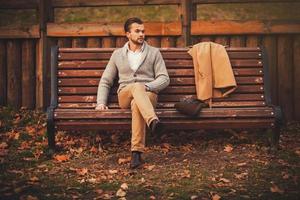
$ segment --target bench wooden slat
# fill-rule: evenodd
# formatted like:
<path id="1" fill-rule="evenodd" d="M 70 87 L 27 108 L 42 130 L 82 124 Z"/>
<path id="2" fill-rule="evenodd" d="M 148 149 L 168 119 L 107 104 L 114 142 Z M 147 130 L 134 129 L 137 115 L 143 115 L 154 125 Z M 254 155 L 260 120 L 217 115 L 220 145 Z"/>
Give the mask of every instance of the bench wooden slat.
<path id="1" fill-rule="evenodd" d="M 262 94 L 232 94 L 230 97 L 224 98 L 218 98 L 214 99 L 214 101 L 224 101 L 224 99 L 228 101 L 241 101 L 246 100 L 244 101 L 251 100 L 264 100 L 264 95 Z M 59 103 L 76 102 L 80 103 L 81 102 L 96 102 L 96 95 L 82 95 L 80 96 L 76 95 L 73 95 L 69 96 L 60 96 L 58 100 Z M 160 94 L 157 101 L 162 102 L 168 101 L 177 102 L 186 98 L 196 98 L 196 96 L 194 95 L 168 95 Z M 118 100 L 117 96 L 116 95 L 112 95 L 110 96 L 109 97 L 109 102 L 117 102 Z"/>
<path id="2" fill-rule="evenodd" d="M 67 77 L 65 78 L 71 77 L 69 78 L 76 77 L 97 77 L 100 79 L 104 71 L 105 70 L 58 70 L 58 77 L 60 78 Z M 263 70 L 259 68 L 241 68 L 243 69 L 237 68 L 239 69 L 235 68 L 237 69 L 233 69 L 234 75 L 237 76 L 259 76 L 263 75 Z M 170 77 L 183 76 L 194 76 L 194 69 L 168 69 L 168 73 Z"/>
<path id="3" fill-rule="evenodd" d="M 112 52 L 117 48 L 59 48 L 59 52 Z M 248 51 L 261 51 L 261 48 L 259 47 L 226 47 L 226 51 L 231 52 L 237 51 L 241 52 Z M 188 48 L 169 47 L 167 48 L 160 48 L 160 51 L 163 52 L 186 52 L 190 49 Z"/>
<path id="4" fill-rule="evenodd" d="M 271 128 L 275 121 L 271 119 L 250 119 L 252 120 L 246 119 L 226 119 L 222 120 L 214 119 L 204 119 L 196 121 L 194 120 L 177 120 L 167 120 L 161 123 L 166 125 L 169 130 L 184 130 L 207 129 L 221 129 L 228 128 L 228 124 L 230 124 L 230 128 Z M 105 130 L 130 130 L 131 126 L 131 120 L 125 121 L 119 120 L 115 121 L 110 121 L 84 121 L 80 122 L 76 121 L 75 122 L 69 121 L 57 121 L 56 126 L 58 130 L 100 130 L 98 129 Z M 212 126 L 213 123 L 213 128 Z"/>
<path id="5" fill-rule="evenodd" d="M 58 69 L 105 69 L 106 66 L 108 62 L 108 60 L 102 60 L 98 61 L 96 60 L 92 61 L 88 60 L 89 61 L 63 61 L 59 62 L 58 67 Z M 232 59 L 231 62 L 232 67 L 262 67 L 262 62 L 261 60 L 253 59 Z M 168 69 L 169 68 L 193 68 L 193 64 L 192 60 L 177 60 L 179 61 L 165 59 L 165 63 Z"/>
<path id="6" fill-rule="evenodd" d="M 85 53 L 79 52 L 81 53 L 74 52 L 70 53 L 60 52 L 57 59 L 62 60 L 106 60 L 110 59 L 111 55 L 111 53 L 100 53 L 94 52 L 95 53 L 88 52 L 90 53 L 83 52 Z M 256 59 L 260 59 L 263 55 L 259 52 L 250 51 L 240 52 L 236 51 L 238 52 L 227 52 L 230 59 Z M 186 59 L 191 59 L 191 56 L 186 52 L 162 52 L 162 55 L 164 59 L 181 59 L 179 60 Z"/>
<path id="7" fill-rule="evenodd" d="M 83 94 L 92 94 L 96 95 L 98 87 L 84 87 L 78 86 L 80 87 L 59 87 L 58 90 L 58 94 L 61 95 L 71 95 L 78 94 L 76 95 Z M 160 93 L 161 94 L 182 94 L 180 93 L 187 94 L 195 94 L 196 90 L 195 86 L 169 86 Z M 239 85 L 234 93 L 263 93 L 264 91 L 263 85 Z M 111 93 L 116 94 L 117 90 L 117 88 L 115 87 L 111 89 Z"/>
<path id="8" fill-rule="evenodd" d="M 264 118 L 273 117 L 274 114 L 272 108 L 259 107 L 257 108 L 237 108 L 233 109 L 223 108 L 217 108 L 213 109 L 207 108 L 202 109 L 197 118 L 242 118 L 246 117 L 251 118 L 251 117 Z M 79 110 L 81 109 L 63 110 L 57 109 L 54 114 L 55 120 L 64 119 L 71 119 L 69 120 L 76 119 L 131 119 L 131 111 L 128 109 L 122 109 L 122 112 L 120 112 L 120 109 L 113 109 L 101 111 L 91 110 Z M 156 112 L 159 118 L 163 120 L 166 118 L 173 118 L 171 119 L 180 118 L 190 118 L 180 113 L 174 109 L 157 109 Z"/>
<path id="9" fill-rule="evenodd" d="M 99 78 L 61 78 L 58 82 L 58 86 L 98 86 L 99 80 Z M 195 83 L 194 77 L 180 77 L 172 78 L 171 76 L 170 81 L 170 86 L 179 85 L 194 85 Z M 258 76 L 254 76 L 252 77 L 236 77 L 236 80 L 238 85 L 247 84 L 262 84 L 263 82 L 263 78 Z"/>
<path id="10" fill-rule="evenodd" d="M 228 107 L 232 108 L 239 107 L 260 107 L 265 106 L 265 102 L 263 101 L 238 101 L 234 102 L 222 101 L 220 102 L 214 102 L 212 103 L 212 107 Z M 96 103 L 59 103 L 58 106 L 58 108 L 67 109 L 75 109 L 73 108 L 80 109 L 94 109 L 96 105 Z M 160 108 L 174 108 L 174 106 L 175 102 L 168 102 L 160 103 L 158 102 L 156 107 L 159 109 Z M 118 103 L 109 103 L 109 108 L 114 109 L 119 109 L 119 107 Z"/>

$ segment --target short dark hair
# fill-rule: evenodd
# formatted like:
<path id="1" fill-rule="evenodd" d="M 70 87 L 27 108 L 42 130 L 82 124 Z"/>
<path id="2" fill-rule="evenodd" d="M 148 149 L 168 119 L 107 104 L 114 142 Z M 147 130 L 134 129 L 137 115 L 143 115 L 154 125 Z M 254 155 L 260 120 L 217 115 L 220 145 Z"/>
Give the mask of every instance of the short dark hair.
<path id="1" fill-rule="evenodd" d="M 135 23 L 139 24 L 143 24 L 143 21 L 140 19 L 136 17 L 132 17 L 132 18 L 127 19 L 124 25 L 124 29 L 125 33 L 130 31 L 130 28 L 131 24 Z"/>

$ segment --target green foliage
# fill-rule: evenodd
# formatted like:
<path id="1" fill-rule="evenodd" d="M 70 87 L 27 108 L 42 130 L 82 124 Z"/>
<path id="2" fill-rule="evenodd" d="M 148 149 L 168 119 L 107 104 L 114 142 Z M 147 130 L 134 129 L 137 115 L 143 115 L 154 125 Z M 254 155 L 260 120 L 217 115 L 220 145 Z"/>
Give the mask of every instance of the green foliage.
<path id="1" fill-rule="evenodd" d="M 24 26 L 33 25 L 38 23 L 38 17 L 36 11 L 32 9 L 1 9 L 0 14 L 0 26 L 8 26 L 10 25 L 22 27 Z"/>
<path id="2" fill-rule="evenodd" d="M 129 6 L 131 7 L 123 6 L 99 7 L 94 7 L 72 8 L 61 8 L 55 9 L 55 21 L 60 23 L 65 22 L 98 22 L 123 23 L 127 18 L 132 17 L 140 17 L 144 21 L 160 21 L 164 22 L 177 21 L 180 19 L 179 18 L 177 10 L 177 6 L 168 6 L 165 5 L 161 6 Z"/>
<path id="3" fill-rule="evenodd" d="M 300 13 L 299 11 L 300 7 L 300 3 L 227 3 L 225 4 L 202 4 L 197 6 L 197 19 L 200 20 L 294 20 L 300 20 Z"/>

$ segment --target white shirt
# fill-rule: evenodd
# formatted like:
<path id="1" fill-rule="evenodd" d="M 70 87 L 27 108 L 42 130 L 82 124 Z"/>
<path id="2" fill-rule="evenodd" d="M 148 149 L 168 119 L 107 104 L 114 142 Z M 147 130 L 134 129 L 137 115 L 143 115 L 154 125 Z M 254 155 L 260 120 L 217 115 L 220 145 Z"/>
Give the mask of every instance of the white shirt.
<path id="1" fill-rule="evenodd" d="M 127 43 L 127 55 L 130 68 L 135 72 L 139 67 L 141 63 L 142 55 L 144 48 L 144 43 L 141 48 L 142 49 L 140 49 L 136 51 L 135 52 L 129 49 L 129 43 Z"/>

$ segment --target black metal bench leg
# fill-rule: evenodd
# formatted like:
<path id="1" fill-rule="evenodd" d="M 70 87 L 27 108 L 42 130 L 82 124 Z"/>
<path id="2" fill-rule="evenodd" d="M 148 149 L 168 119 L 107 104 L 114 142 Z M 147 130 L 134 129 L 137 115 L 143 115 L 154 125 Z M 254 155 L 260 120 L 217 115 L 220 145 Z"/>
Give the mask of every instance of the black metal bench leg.
<path id="1" fill-rule="evenodd" d="M 273 126 L 272 131 L 271 144 L 272 150 L 273 150 L 277 151 L 279 148 L 279 143 L 281 128 L 283 124 L 283 115 L 281 109 L 278 107 L 274 107 L 275 115 L 275 122 Z"/>
<path id="2" fill-rule="evenodd" d="M 279 147 L 280 131 L 280 127 L 278 123 L 276 123 L 272 129 L 271 144 L 271 148 L 276 151 L 277 151 Z"/>
<path id="3" fill-rule="evenodd" d="M 55 151 L 55 131 L 53 114 L 53 110 L 52 108 L 48 108 L 47 115 L 47 131 L 48 141 L 48 145 L 50 150 Z"/>

